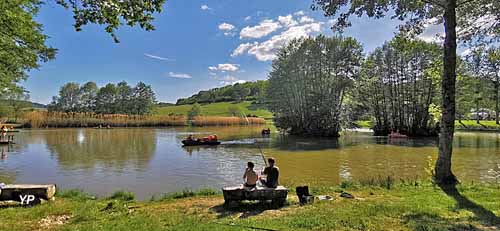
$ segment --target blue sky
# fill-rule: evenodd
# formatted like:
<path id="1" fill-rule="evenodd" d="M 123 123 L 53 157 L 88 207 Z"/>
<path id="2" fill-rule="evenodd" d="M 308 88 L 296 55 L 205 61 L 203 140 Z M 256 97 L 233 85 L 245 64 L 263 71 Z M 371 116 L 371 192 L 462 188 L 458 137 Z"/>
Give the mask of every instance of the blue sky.
<path id="1" fill-rule="evenodd" d="M 44 32 L 50 36 L 48 43 L 59 50 L 56 59 L 45 64 L 38 70 L 32 71 L 28 80 L 22 84 L 28 90 L 32 101 L 43 103 L 48 103 L 62 85 L 68 82 L 83 83 L 92 80 L 101 86 L 109 82 L 115 83 L 125 80 L 134 86 L 139 80 L 151 85 L 156 93 L 158 101 L 167 102 L 174 102 L 180 97 L 187 97 L 200 90 L 212 88 L 243 81 L 252 81 L 267 78 L 274 52 L 287 41 L 298 36 L 323 34 L 332 35 L 330 28 L 332 23 L 319 12 L 310 11 L 311 0 L 294 1 L 284 0 L 218 0 L 194 1 L 168 0 L 163 11 L 153 23 L 156 27 L 155 31 L 147 32 L 139 28 L 121 27 L 117 33 L 121 43 L 116 44 L 101 27 L 93 25 L 85 26 L 81 32 L 75 32 L 71 13 L 52 3 L 44 5 L 37 19 L 44 25 Z M 353 18 L 353 26 L 343 34 L 354 37 L 364 45 L 365 52 L 369 52 L 392 38 L 399 22 L 390 19 L 372 20 L 364 18 Z"/>

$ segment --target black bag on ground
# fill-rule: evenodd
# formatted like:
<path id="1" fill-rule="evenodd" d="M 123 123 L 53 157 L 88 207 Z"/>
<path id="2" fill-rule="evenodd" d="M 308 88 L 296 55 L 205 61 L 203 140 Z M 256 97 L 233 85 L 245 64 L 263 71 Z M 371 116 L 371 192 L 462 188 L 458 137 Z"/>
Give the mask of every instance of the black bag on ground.
<path id="1" fill-rule="evenodd" d="M 314 196 L 310 195 L 308 186 L 300 186 L 296 187 L 296 193 L 299 199 L 300 204 L 312 203 L 314 200 Z"/>

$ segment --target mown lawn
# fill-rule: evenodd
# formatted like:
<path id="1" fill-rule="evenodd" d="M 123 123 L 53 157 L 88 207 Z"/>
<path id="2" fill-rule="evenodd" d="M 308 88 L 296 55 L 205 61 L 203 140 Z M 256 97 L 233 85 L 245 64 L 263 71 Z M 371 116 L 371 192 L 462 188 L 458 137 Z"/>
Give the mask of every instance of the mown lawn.
<path id="1" fill-rule="evenodd" d="M 493 121 L 481 121 L 478 124 L 476 120 L 462 120 L 460 123 L 457 119 L 455 122 L 455 128 L 465 130 L 482 130 L 480 129 L 487 130 L 500 130 L 500 125 L 498 125 Z M 364 128 L 370 128 L 374 125 L 372 121 L 357 121 L 356 123 L 359 127 Z"/>
<path id="2" fill-rule="evenodd" d="M 288 206 L 278 209 L 266 204 L 252 203 L 244 203 L 236 208 L 226 208 L 222 206 L 223 200 L 222 196 L 206 190 L 202 193 L 194 194 L 185 192 L 146 202 L 135 202 L 128 193 L 119 193 L 111 198 L 103 199 L 92 199 L 81 193 L 73 192 L 62 194 L 55 201 L 32 208 L 0 208 L 0 230 L 175 230 L 348 230 L 500 230 L 500 185 L 458 185 L 458 191 L 448 191 L 449 196 L 440 188 L 427 183 L 411 183 L 400 183 L 390 186 L 360 186 L 353 184 L 344 184 L 342 186 L 311 188 L 316 195 L 325 194 L 336 196 L 333 201 L 323 201 L 300 207 L 293 192 L 289 193 Z M 345 199 L 338 196 L 342 189 L 354 195 L 357 199 Z"/>
<path id="3" fill-rule="evenodd" d="M 273 114 L 269 111 L 262 105 L 252 104 L 252 101 L 245 101 L 240 103 L 226 102 L 222 102 L 210 104 L 202 104 L 202 115 L 209 116 L 232 116 L 229 109 L 231 107 L 238 107 L 239 111 L 246 115 L 255 115 L 262 118 L 269 119 L 273 118 Z M 193 105 L 181 105 L 177 106 L 171 106 L 157 107 L 155 110 L 155 114 L 163 115 L 174 114 L 182 114 L 186 115 Z"/>

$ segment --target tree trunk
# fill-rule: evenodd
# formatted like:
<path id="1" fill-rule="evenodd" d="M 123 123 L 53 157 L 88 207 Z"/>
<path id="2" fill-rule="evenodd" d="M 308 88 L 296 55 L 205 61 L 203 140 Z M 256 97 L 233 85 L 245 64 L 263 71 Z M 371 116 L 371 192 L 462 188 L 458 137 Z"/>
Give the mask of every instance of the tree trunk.
<path id="1" fill-rule="evenodd" d="M 439 150 L 438 157 L 435 168 L 435 181 L 439 184 L 456 184 L 456 178 L 452 172 L 451 168 L 453 136 L 454 132 L 455 108 L 455 93 L 456 71 L 456 0 L 447 0 L 444 15 L 445 39 L 443 53 L 444 51 L 443 61 L 442 92 L 442 117 L 440 126 L 439 145 Z"/>
<path id="2" fill-rule="evenodd" d="M 496 124 L 500 124 L 499 119 L 499 109 L 499 82 L 498 75 L 497 73 L 494 86 L 495 92 L 495 118 Z"/>

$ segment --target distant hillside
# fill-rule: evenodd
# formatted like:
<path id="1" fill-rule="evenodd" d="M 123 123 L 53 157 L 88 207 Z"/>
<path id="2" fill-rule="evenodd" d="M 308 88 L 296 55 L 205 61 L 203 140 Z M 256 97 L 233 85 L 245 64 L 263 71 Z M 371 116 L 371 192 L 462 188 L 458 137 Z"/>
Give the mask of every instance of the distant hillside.
<path id="1" fill-rule="evenodd" d="M 267 119 L 273 118 L 273 114 L 264 107 L 263 105 L 248 101 L 244 101 L 239 103 L 231 102 L 222 102 L 206 104 L 201 104 L 201 115 L 208 116 L 243 116 L 241 115 L 250 116 L 255 116 Z M 179 105 L 175 106 L 167 106 L 157 107 L 154 111 L 155 114 L 160 115 L 165 115 L 178 114 L 187 115 L 189 110 L 194 106 L 191 105 Z"/>
<path id="2" fill-rule="evenodd" d="M 31 102 L 33 108 L 44 109 L 48 108 L 47 107 L 47 105 L 39 103 L 33 102 Z"/>
<path id="3" fill-rule="evenodd" d="M 14 101 L 10 100 L 0 100 L 0 104 L 6 105 L 10 105 L 14 103 L 20 105 L 22 105 L 22 107 L 31 107 L 37 109 L 46 109 L 47 107 L 48 106 L 40 103 L 38 103 L 29 101 L 19 100 Z"/>
<path id="4" fill-rule="evenodd" d="M 182 105 L 198 103 L 202 104 L 203 103 L 228 102 L 240 102 L 245 100 L 263 102 L 264 100 L 266 89 L 267 91 L 268 82 L 264 80 L 253 82 L 248 82 L 240 84 L 240 83 L 219 88 L 215 88 L 208 90 L 201 91 L 187 98 L 181 98 L 177 100 L 176 105 Z"/>

